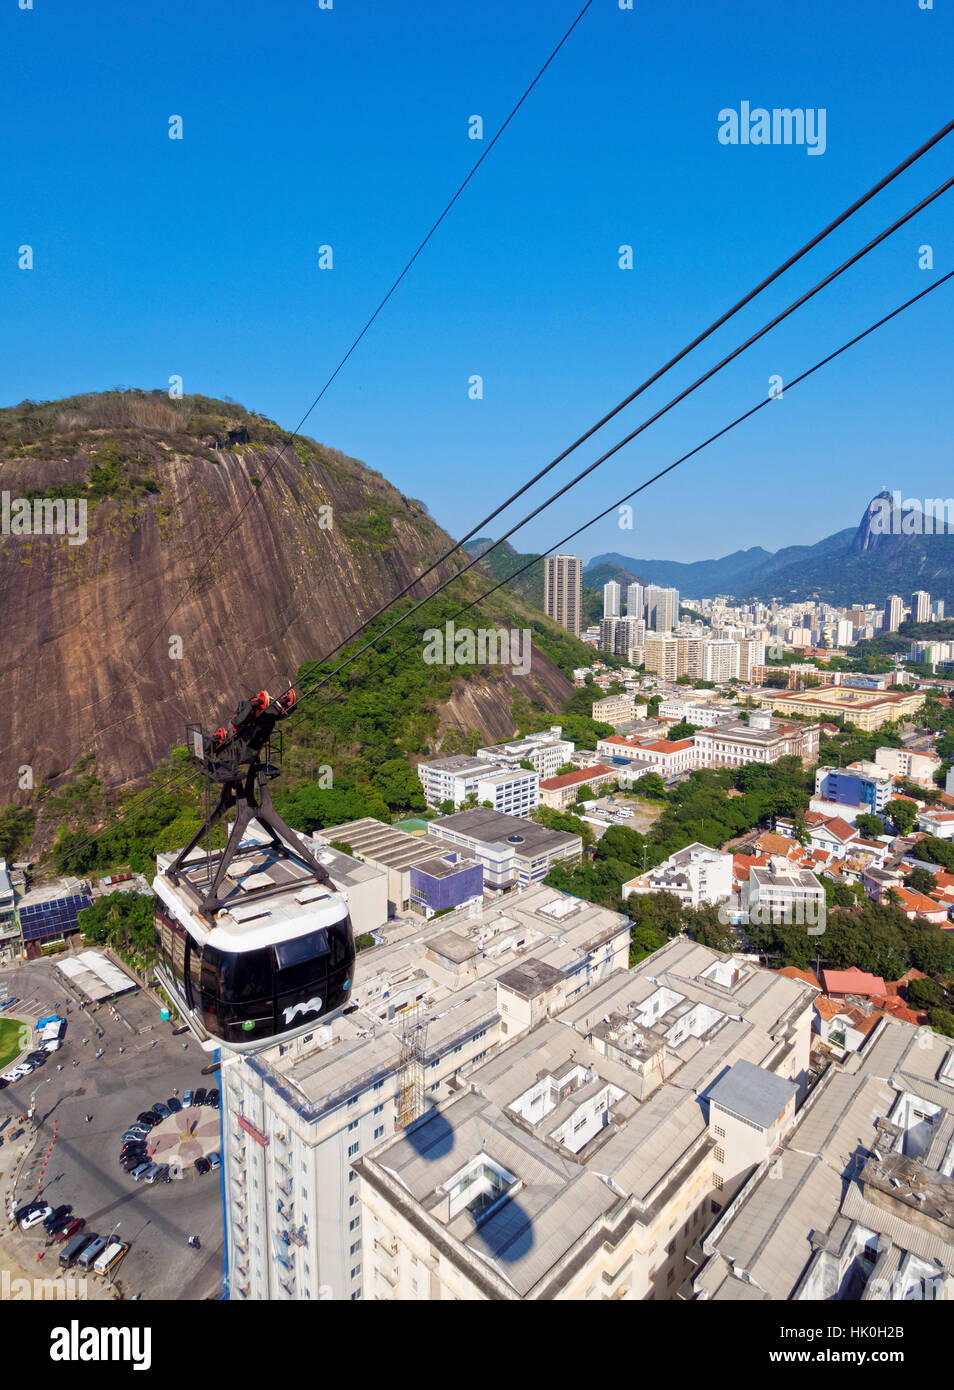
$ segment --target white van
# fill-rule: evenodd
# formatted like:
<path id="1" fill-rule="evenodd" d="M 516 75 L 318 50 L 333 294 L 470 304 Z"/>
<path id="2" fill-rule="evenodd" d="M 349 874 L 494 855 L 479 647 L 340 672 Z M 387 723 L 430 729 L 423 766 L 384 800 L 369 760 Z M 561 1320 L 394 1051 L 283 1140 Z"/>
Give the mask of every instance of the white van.
<path id="1" fill-rule="evenodd" d="M 118 1240 L 112 1240 L 96 1259 L 93 1265 L 93 1272 L 99 1274 L 106 1274 L 116 1265 L 128 1249 L 128 1245 Z"/>

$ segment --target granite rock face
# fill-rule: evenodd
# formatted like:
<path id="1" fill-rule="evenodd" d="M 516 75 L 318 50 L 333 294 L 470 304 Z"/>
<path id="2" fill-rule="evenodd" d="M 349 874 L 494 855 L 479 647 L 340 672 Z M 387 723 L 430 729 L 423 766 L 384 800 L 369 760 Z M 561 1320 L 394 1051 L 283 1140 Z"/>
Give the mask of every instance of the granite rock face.
<path id="1" fill-rule="evenodd" d="M 188 720 L 215 728 L 247 694 L 293 679 L 301 662 L 324 658 L 381 604 L 423 571 L 451 542 L 420 505 L 405 498 L 378 474 L 330 449 L 308 448 L 301 459 L 292 448 L 235 441 L 231 449 L 159 430 L 85 431 L 58 454 L 6 458 L 0 466 L 0 487 L 11 501 L 32 490 L 89 493 L 90 470 L 117 451 L 131 477 L 146 482 L 101 498 L 88 506 L 86 543 L 72 545 L 66 535 L 0 534 L 0 675 L 4 712 L 0 725 L 0 804 L 24 798 L 17 790 L 18 770 L 29 764 L 35 782 L 56 783 L 83 754 L 94 753 L 96 774 L 111 788 L 137 784 L 183 737 Z M 535 652 L 532 677 L 520 677 L 501 667 L 459 685 L 439 715 L 441 728 L 468 725 L 493 740 L 513 735 L 509 689 L 514 686 L 557 709 L 573 686 L 546 658 Z M 418 598 L 436 582 L 432 577 L 412 592 Z"/>

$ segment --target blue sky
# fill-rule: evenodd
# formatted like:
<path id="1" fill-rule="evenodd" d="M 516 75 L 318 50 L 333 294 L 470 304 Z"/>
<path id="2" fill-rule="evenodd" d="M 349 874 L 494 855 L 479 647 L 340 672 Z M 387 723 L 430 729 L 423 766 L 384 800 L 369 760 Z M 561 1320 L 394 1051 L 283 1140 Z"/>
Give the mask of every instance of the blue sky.
<path id="1" fill-rule="evenodd" d="M 7 2 L 0 15 L 7 134 L 0 311 L 5 349 L 1 405 L 126 385 L 161 386 L 181 374 L 186 390 L 231 397 L 293 428 L 381 295 L 484 147 L 467 138 L 468 117 L 481 114 L 488 141 L 583 1 L 336 0 L 330 12 L 311 0 L 126 1 L 35 0 L 32 12 Z M 307 433 L 374 466 L 458 536 L 950 117 L 954 8 L 945 0 L 926 12 L 913 0 L 803 0 L 790 11 L 750 0 L 636 0 L 632 13 L 597 0 L 305 427 Z M 949 494 L 954 411 L 951 331 L 953 288 L 946 288 L 644 494 L 631 532 L 606 521 L 574 545 L 586 557 L 605 551 L 690 561 L 750 546 L 808 543 L 856 521 L 882 484 L 916 497 Z M 543 549 L 766 394 L 771 374 L 789 378 L 954 265 L 951 192 L 514 539 L 519 549 Z M 952 135 L 551 476 L 563 482 L 953 171 Z M 720 145 L 717 113 L 744 100 L 755 106 L 826 108 L 826 149 Z M 17 269 L 17 247 L 33 245 L 35 269 Z M 920 245 L 934 246 L 934 272 L 917 268 Z M 634 270 L 618 269 L 617 248 L 634 246 Z M 334 246 L 334 270 L 318 270 L 320 245 Z M 483 376 L 484 399 L 467 398 L 471 375 Z M 168 139 L 169 116 L 182 116 L 184 139 Z M 507 520 L 543 499 L 549 478 Z"/>

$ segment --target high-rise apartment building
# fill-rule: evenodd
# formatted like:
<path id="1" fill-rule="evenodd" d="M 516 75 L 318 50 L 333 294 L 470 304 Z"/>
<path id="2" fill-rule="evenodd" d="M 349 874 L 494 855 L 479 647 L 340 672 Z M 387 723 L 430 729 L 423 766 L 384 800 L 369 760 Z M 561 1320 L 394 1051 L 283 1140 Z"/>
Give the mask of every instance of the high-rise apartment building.
<path id="1" fill-rule="evenodd" d="M 888 598 L 884 613 L 884 627 L 886 631 L 897 631 L 902 620 L 903 606 L 900 596 L 893 595 Z"/>
<path id="2" fill-rule="evenodd" d="M 931 614 L 931 598 L 929 593 L 925 591 L 915 591 L 912 596 L 911 607 L 911 621 L 916 622 L 926 622 L 930 620 Z"/>
<path id="3" fill-rule="evenodd" d="M 663 588 L 650 584 L 646 590 L 646 603 L 647 627 L 658 632 L 670 632 L 677 626 L 679 615 L 679 591 L 674 588 Z"/>
<path id="4" fill-rule="evenodd" d="M 644 617 L 645 594 L 644 586 L 637 581 L 628 585 L 626 591 L 626 612 L 627 616 L 637 619 Z"/>
<path id="5" fill-rule="evenodd" d="M 544 606 L 546 614 L 578 637 L 581 627 L 582 571 L 582 560 L 578 557 L 565 554 L 559 554 L 545 558 L 545 585 Z"/>
<path id="6" fill-rule="evenodd" d="M 620 617 L 621 597 L 621 585 L 615 581 L 609 581 L 603 587 L 603 619 Z"/>
<path id="7" fill-rule="evenodd" d="M 311 1034 L 251 1055 L 224 1053 L 221 1068 L 222 1144 L 229 1296 L 232 1300 L 360 1300 L 374 1255 L 374 1238 L 362 1208 L 354 1163 L 450 1097 L 460 1067 L 484 1059 L 541 1019 L 539 986 L 548 986 L 546 1002 L 564 1008 L 607 979 L 628 976 L 629 922 L 624 916 L 538 884 L 510 896 L 501 908 L 475 906 L 424 924 L 392 923 L 382 929 L 383 945 L 358 955 L 351 1000 L 356 1012 L 317 1025 Z"/>

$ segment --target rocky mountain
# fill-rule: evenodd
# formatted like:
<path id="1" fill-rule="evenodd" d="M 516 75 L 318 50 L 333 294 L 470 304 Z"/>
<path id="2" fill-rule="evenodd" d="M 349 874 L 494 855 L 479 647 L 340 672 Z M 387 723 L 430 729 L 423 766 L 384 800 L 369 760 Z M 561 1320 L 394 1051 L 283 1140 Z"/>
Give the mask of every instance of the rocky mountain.
<path id="1" fill-rule="evenodd" d="M 215 728 L 247 694 L 293 679 L 301 663 L 321 658 L 451 543 L 421 503 L 404 497 L 378 473 L 333 449 L 302 438 L 283 451 L 286 437 L 275 424 L 230 402 L 191 396 L 172 402 L 163 392 L 119 391 L 0 410 L 0 486 L 5 502 L 0 549 L 0 611 L 3 615 L 0 675 L 5 711 L 0 741 L 0 803 L 19 799 L 27 767 L 36 786 L 64 778 L 86 754 L 107 788 L 138 784 L 184 735 L 189 719 Z M 452 697 L 438 710 L 438 732 L 469 720 L 490 741 L 514 734 L 513 695 L 557 711 L 572 692 L 572 682 L 535 647 L 532 674 L 515 674 L 507 667 L 485 669 L 455 684 Z M 43 526 L 53 503 L 86 502 L 87 536 L 22 532 L 25 503 L 33 524 Z M 483 622 L 512 617 L 503 603 L 483 610 Z"/>
<path id="2" fill-rule="evenodd" d="M 685 563 L 635 558 L 612 553 L 595 556 L 583 571 L 586 581 L 593 583 L 608 565 L 622 567 L 649 582 L 679 588 L 680 593 L 702 598 L 722 594 L 745 598 L 797 600 L 815 597 L 839 605 L 854 602 L 884 604 L 889 594 L 898 593 L 908 599 L 914 590 L 923 589 L 951 604 L 954 599 L 954 530 L 926 533 L 917 510 L 897 508 L 891 494 L 882 491 L 865 508 L 858 527 L 840 530 L 811 546 L 789 546 L 773 553 L 759 546 L 714 560 Z"/>

